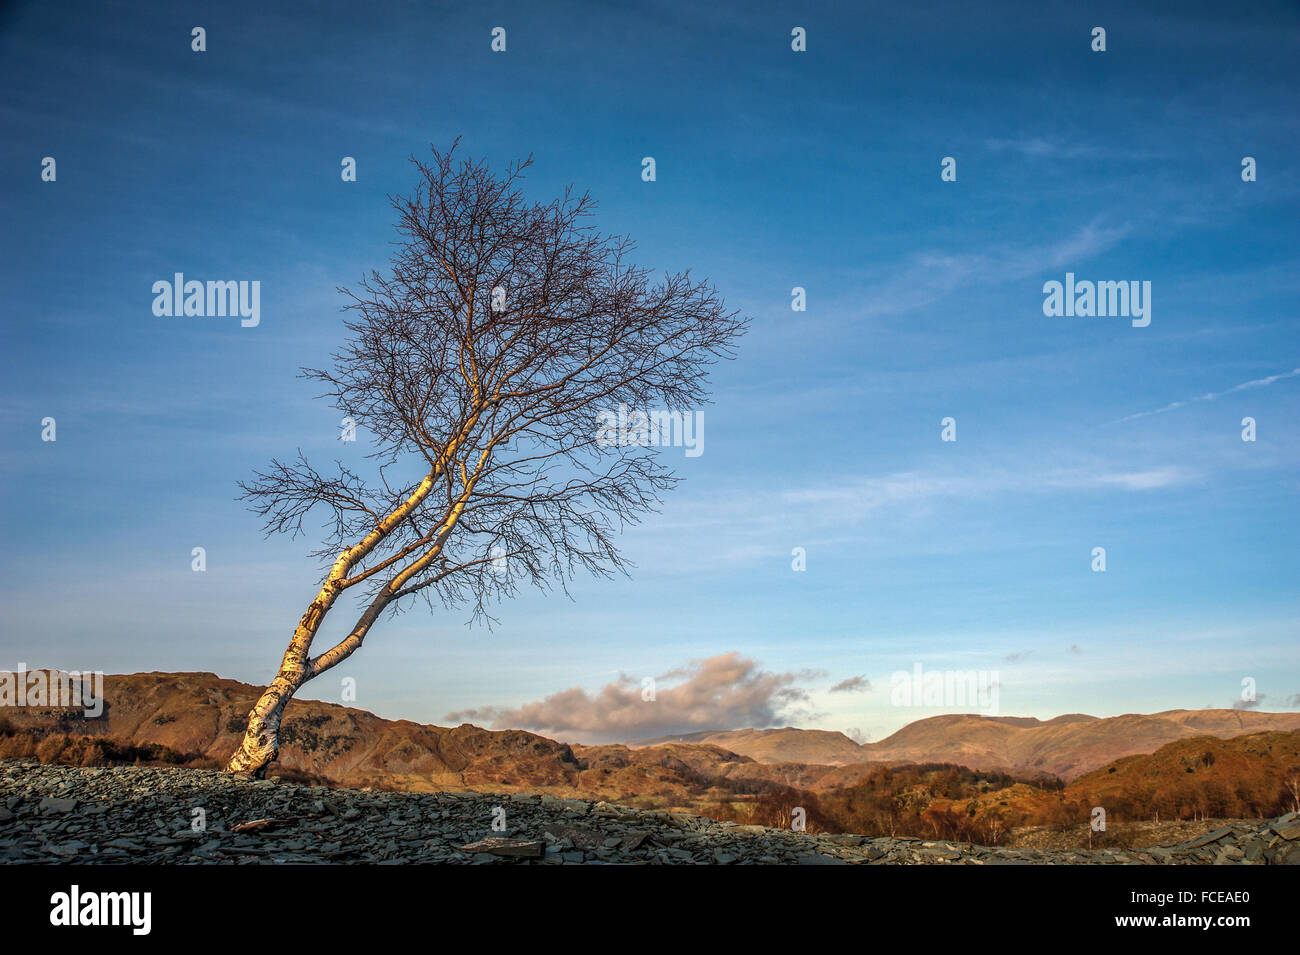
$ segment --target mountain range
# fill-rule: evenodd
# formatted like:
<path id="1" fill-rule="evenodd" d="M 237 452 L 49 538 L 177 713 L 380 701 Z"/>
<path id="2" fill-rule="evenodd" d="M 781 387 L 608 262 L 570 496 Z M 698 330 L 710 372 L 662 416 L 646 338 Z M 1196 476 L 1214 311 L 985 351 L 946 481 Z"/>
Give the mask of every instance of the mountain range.
<path id="1" fill-rule="evenodd" d="M 979 770 L 998 770 L 1019 775 L 1050 774 L 1069 781 L 1125 756 L 1152 752 L 1169 743 L 1201 735 L 1225 739 L 1256 732 L 1300 729 L 1300 713 L 1273 713 L 1233 709 L 1198 710 L 1170 710 L 1147 715 L 1132 714 L 1103 718 L 1082 714 L 1068 714 L 1049 719 L 968 715 L 942 715 L 914 721 L 880 742 L 859 744 L 842 733 L 791 728 L 705 732 L 642 741 L 631 745 L 639 747 L 679 743 L 717 746 L 764 763 L 798 762 L 841 766 L 866 762 L 901 763 L 951 763 Z"/>
<path id="2" fill-rule="evenodd" d="M 822 789 L 861 777 L 869 764 L 944 763 L 1023 776 L 1056 776 L 1068 781 L 1127 756 L 1153 752 L 1166 744 L 1198 736 L 1229 738 L 1251 733 L 1300 729 L 1300 714 L 1229 709 L 1177 710 L 1102 718 L 1073 713 L 1051 719 L 950 715 L 919 719 L 879 742 L 859 744 L 839 732 L 788 727 L 707 732 L 620 744 L 585 746 L 564 743 L 522 730 L 491 731 L 467 724 L 449 728 L 381 718 L 361 709 L 308 700 L 294 700 L 286 710 L 278 768 L 346 785 L 382 784 L 391 788 L 468 788 L 483 786 L 569 789 L 588 785 L 613 793 L 620 785 L 628 795 L 648 792 L 665 773 L 688 785 L 717 777 L 735 780 L 773 780 L 785 785 Z M 140 744 L 155 744 L 213 762 L 223 760 L 236 746 L 259 688 L 211 673 L 150 673 L 105 676 L 105 711 L 99 719 L 86 719 L 77 711 L 8 709 L 13 723 L 69 733 L 107 736 Z"/>

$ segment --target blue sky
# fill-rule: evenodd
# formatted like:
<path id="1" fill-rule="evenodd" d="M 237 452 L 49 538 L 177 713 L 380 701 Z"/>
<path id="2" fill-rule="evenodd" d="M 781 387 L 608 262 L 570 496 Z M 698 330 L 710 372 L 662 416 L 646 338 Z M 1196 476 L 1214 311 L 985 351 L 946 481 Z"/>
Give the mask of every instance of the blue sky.
<path id="1" fill-rule="evenodd" d="M 291 14 L 260 4 L 11 4 L 0 18 L 3 329 L 0 667 L 209 671 L 263 685 L 320 578 L 304 541 L 265 540 L 234 485 L 275 456 L 360 459 L 366 447 L 337 442 L 338 416 L 295 371 L 324 361 L 343 338 L 336 289 L 385 264 L 393 221 L 385 196 L 415 184 L 406 157 L 454 140 L 496 165 L 533 152 L 528 191 L 545 200 L 571 182 L 599 199 L 598 226 L 636 237 L 644 265 L 706 274 L 754 322 L 736 361 L 718 368 L 701 457 L 679 460 L 685 483 L 623 545 L 637 567 L 630 580 L 579 582 L 573 600 L 530 594 L 501 607 L 492 632 L 419 609 L 381 624 L 358 654 L 302 694 L 337 701 L 342 676 L 357 680 L 357 704 L 385 716 L 436 722 L 465 709 L 519 707 L 565 690 L 670 673 L 727 653 L 745 659 L 758 710 L 708 710 L 710 720 L 754 717 L 881 736 L 938 710 L 890 706 L 889 674 L 913 668 L 997 670 L 1003 715 L 1113 714 L 1232 704 L 1250 676 L 1266 711 L 1300 706 L 1299 442 L 1300 9 L 1284 2 L 1218 12 L 1212 4 L 925 4 L 923 9 L 869 9 L 861 5 L 683 4 L 315 4 Z M 180 271 L 193 278 L 261 281 L 261 323 L 153 316 L 151 283 Z M 1043 282 L 1077 278 L 1152 282 L 1152 322 L 1044 316 Z M 871 681 L 869 692 L 828 692 L 855 675 Z M 357 158 L 358 181 L 340 181 L 341 157 Z M 191 27 L 207 28 L 207 52 L 190 51 Z M 807 28 L 807 52 L 790 50 L 791 27 Z M 490 51 L 492 27 L 507 28 L 507 52 Z M 207 548 L 207 572 L 190 571 L 193 546 Z M 1107 52 L 1089 49 L 1093 26 L 1107 28 Z M 43 417 L 57 418 L 57 442 L 40 441 Z M 943 417 L 957 419 L 957 442 L 939 440 Z M 657 182 L 641 181 L 642 156 L 656 158 Z M 943 156 L 957 159 L 957 181 L 940 181 Z M 1257 159 L 1258 181 L 1241 181 L 1243 156 Z M 807 289 L 807 312 L 791 311 L 792 287 Z M 1095 546 L 1107 548 L 1107 572 L 1090 570 Z M 44 156 L 56 158 L 57 181 L 40 181 Z M 1244 416 L 1257 419 L 1257 441 L 1240 440 Z M 806 548 L 807 571 L 791 570 L 792 548 Z M 321 638 L 352 621 L 337 610 Z M 806 694 L 763 698 L 771 686 Z"/>

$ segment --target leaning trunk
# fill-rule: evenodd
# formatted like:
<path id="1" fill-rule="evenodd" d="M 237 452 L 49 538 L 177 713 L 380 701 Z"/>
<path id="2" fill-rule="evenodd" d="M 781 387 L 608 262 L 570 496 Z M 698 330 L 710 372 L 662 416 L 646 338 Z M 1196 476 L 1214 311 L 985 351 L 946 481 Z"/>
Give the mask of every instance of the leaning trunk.
<path id="1" fill-rule="evenodd" d="M 240 746 L 227 762 L 226 771 L 247 773 L 260 778 L 278 755 L 279 743 L 278 735 L 284 711 L 294 694 L 302 685 L 346 659 L 361 645 L 370 628 L 392 599 L 393 583 L 374 599 L 345 639 L 315 659 L 309 659 L 308 652 L 325 613 L 334 602 L 338 590 L 332 582 L 328 582 L 303 618 L 285 655 L 280 671 L 250 712 L 247 729 Z"/>
<path id="2" fill-rule="evenodd" d="M 302 617 L 282 661 L 278 674 L 250 712 L 248 726 L 240 746 L 227 763 L 227 771 L 247 773 L 261 777 L 278 754 L 280 725 L 284 710 L 295 693 L 304 683 L 345 659 L 360 646 L 370 627 L 407 582 L 435 559 L 460 515 L 473 485 L 477 480 L 487 453 L 480 460 L 479 469 L 447 516 L 438 527 L 432 548 L 393 578 L 373 600 L 354 628 L 342 642 L 313 661 L 309 656 L 312 643 L 323 620 L 341 593 L 352 583 L 346 576 L 350 569 L 373 550 L 377 543 L 387 537 L 429 493 L 447 458 L 460 442 L 459 436 L 443 453 L 431 471 L 401 505 L 388 515 L 360 542 L 339 555 L 317 596 Z M 462 431 L 462 436 L 478 419 L 477 412 Z"/>
<path id="3" fill-rule="evenodd" d="M 269 764 L 277 758 L 279 746 L 278 735 L 283 711 L 294 693 L 304 680 L 282 672 L 268 687 L 250 713 L 247 728 L 239 749 L 230 757 L 226 769 L 230 772 L 247 773 L 259 778 L 264 775 Z"/>
<path id="4" fill-rule="evenodd" d="M 239 749 L 229 758 L 226 771 L 248 773 L 261 778 L 267 767 L 277 757 L 279 746 L 278 735 L 283 712 L 293 695 L 311 676 L 308 654 L 313 640 L 325 615 L 332 606 L 340 591 L 337 585 L 338 564 L 303 616 L 285 653 L 279 672 L 250 712 L 246 731 Z"/>

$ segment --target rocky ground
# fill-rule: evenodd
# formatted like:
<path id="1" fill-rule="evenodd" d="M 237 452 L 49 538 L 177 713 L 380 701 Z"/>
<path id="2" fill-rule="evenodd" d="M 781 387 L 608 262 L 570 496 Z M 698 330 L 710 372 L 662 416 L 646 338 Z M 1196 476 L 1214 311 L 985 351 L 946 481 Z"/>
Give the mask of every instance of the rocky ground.
<path id="1" fill-rule="evenodd" d="M 0 862 L 11 864 L 231 863 L 682 864 L 1300 864 L 1300 818 L 1294 813 L 1276 820 L 1231 825 L 1183 843 L 1135 849 L 1070 850 L 1012 849 L 913 839 L 811 834 L 715 822 L 690 815 L 633 810 L 608 803 L 540 796 L 469 793 L 417 794 L 322 788 L 243 779 L 205 770 L 136 767 L 79 768 L 0 760 Z"/>
<path id="2" fill-rule="evenodd" d="M 1146 820 L 1119 822 L 1112 819 L 1105 833 L 1092 834 L 1093 843 L 1096 848 L 1115 847 L 1131 850 L 1149 846 L 1190 842 L 1205 834 L 1242 823 L 1241 819 L 1164 820 L 1157 822 Z M 1090 848 L 1088 824 L 1084 823 L 1064 830 L 1059 826 L 1022 826 L 1011 829 L 1004 844 L 1015 847 L 1056 850 L 1076 850 Z"/>

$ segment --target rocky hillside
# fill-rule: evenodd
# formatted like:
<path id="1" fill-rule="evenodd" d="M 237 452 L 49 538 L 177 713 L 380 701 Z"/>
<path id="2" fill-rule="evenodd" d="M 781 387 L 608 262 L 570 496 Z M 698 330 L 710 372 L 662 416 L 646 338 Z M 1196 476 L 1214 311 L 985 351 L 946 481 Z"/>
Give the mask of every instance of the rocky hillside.
<path id="1" fill-rule="evenodd" d="M 935 773 L 926 785 L 882 787 L 876 777 L 818 797 L 820 814 L 853 831 L 871 831 L 872 820 L 888 814 L 900 802 L 916 796 L 922 821 L 949 830 L 971 831 L 977 842 L 996 830 L 1007 829 L 1007 844 L 1090 845 L 1148 844 L 1160 841 L 1159 832 L 1189 832 L 1180 826 L 1204 826 L 1209 819 L 1262 818 L 1300 807 L 1300 730 L 1258 733 L 1224 739 L 1204 735 L 1170 743 L 1151 754 L 1128 756 L 1064 785 L 1033 785 L 1015 781 L 992 787 L 942 785 L 947 772 Z M 1095 806 L 1104 809 L 1110 826 L 1105 834 L 1092 833 L 1087 822 Z M 906 768 L 888 772 L 906 778 Z"/>
<path id="2" fill-rule="evenodd" d="M 278 769 L 299 771 L 346 785 L 367 785 L 382 778 L 400 787 L 404 780 L 415 780 L 427 788 L 462 788 L 485 784 L 545 786 L 570 784 L 579 768 L 570 746 L 524 731 L 492 732 L 465 723 L 455 729 L 382 719 L 366 711 L 334 704 L 295 700 L 290 703 L 283 721 Z M 139 744 L 157 744 L 183 754 L 197 754 L 219 765 L 237 748 L 249 712 L 262 689 L 207 673 L 146 673 L 105 676 L 105 712 L 98 719 L 87 719 L 78 711 L 7 708 L 6 717 L 18 728 L 37 725 L 76 735 L 101 734 Z"/>
<path id="3" fill-rule="evenodd" d="M 1125 757 L 1072 782 L 1066 792 L 1094 805 L 1149 807 L 1166 816 L 1174 815 L 1172 809 L 1181 801 L 1199 802 L 1206 814 L 1235 813 L 1241 803 L 1254 799 L 1258 803 L 1282 789 L 1292 801 L 1300 801 L 1300 732 L 1267 732 L 1226 739 L 1204 736 L 1174 742 L 1150 754 Z"/>
<path id="4" fill-rule="evenodd" d="M 1226 826 L 1188 842 L 1130 850 L 1053 850 L 992 848 L 952 842 L 813 834 L 716 822 L 690 815 L 638 811 L 603 802 L 523 794 L 393 793 L 308 787 L 242 779 L 204 770 L 140 768 L 82 769 L 0 760 L 0 862 L 13 864 L 98 863 L 231 864 L 235 863 L 666 864 L 1300 864 L 1300 820 L 1295 813 L 1271 821 Z"/>

